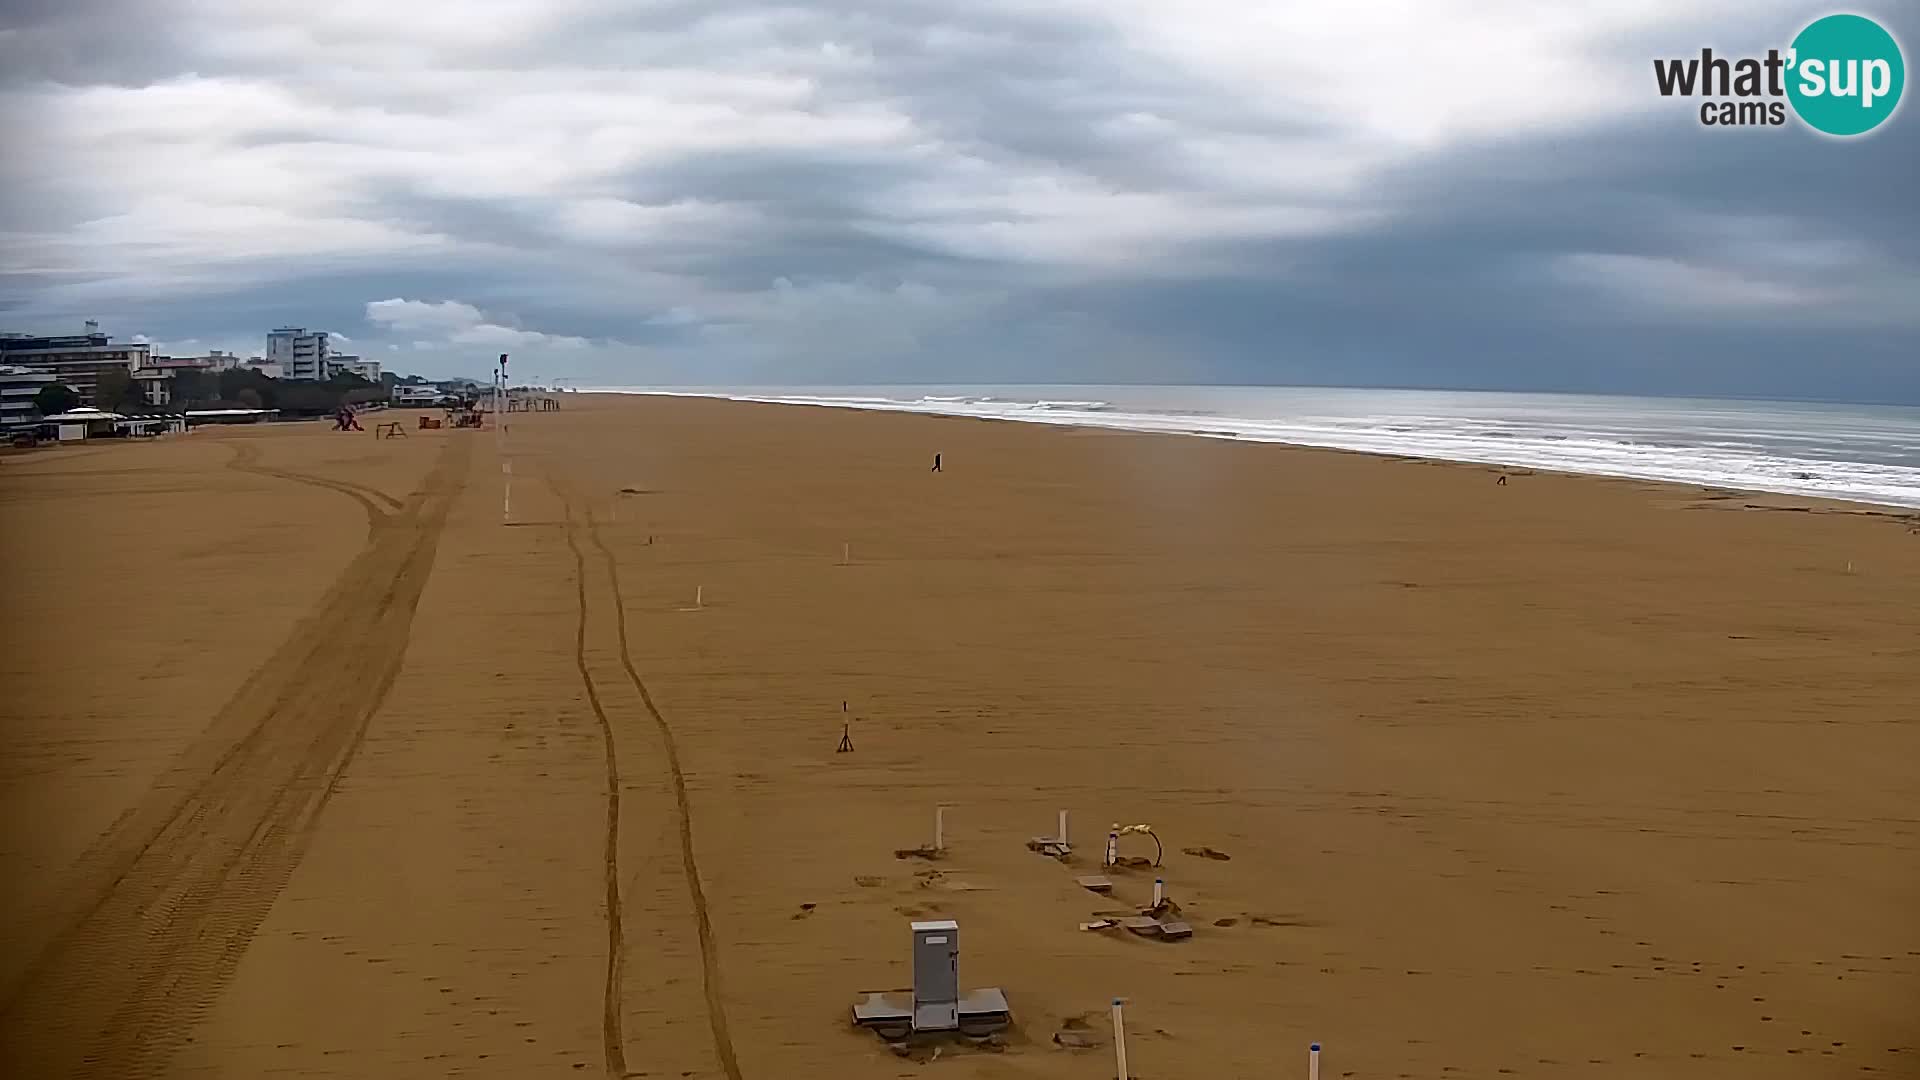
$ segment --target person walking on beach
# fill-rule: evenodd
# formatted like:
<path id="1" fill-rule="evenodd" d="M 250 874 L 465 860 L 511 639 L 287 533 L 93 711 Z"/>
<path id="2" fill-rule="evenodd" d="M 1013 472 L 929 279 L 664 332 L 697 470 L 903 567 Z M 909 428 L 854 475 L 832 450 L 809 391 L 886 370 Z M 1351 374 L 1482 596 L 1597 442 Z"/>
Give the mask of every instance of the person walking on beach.
<path id="1" fill-rule="evenodd" d="M 930 471 L 935 472 L 939 472 L 943 471 L 941 454 L 937 452 L 934 457 L 933 465 Z"/>

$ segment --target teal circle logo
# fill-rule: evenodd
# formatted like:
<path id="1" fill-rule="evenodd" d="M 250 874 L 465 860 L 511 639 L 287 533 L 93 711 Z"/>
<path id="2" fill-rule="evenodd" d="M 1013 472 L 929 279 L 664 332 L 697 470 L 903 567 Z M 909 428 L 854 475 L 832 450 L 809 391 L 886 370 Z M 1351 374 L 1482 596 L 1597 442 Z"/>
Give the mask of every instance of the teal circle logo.
<path id="1" fill-rule="evenodd" d="M 1904 61 L 1897 42 L 1888 31 L 1871 19 L 1851 13 L 1825 16 L 1806 26 L 1793 40 L 1789 53 L 1788 97 L 1796 114 L 1812 128 L 1832 136 L 1855 136 L 1871 131 L 1890 117 L 1898 106 L 1904 86 Z"/>

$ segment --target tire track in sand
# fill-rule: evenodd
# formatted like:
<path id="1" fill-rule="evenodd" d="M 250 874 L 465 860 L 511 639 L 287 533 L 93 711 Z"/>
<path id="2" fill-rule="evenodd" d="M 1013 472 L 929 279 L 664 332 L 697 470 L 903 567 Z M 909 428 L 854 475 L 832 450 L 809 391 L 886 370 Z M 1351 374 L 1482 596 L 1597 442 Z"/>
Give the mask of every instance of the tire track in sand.
<path id="1" fill-rule="evenodd" d="M 592 708 L 600 724 L 605 746 L 609 792 L 605 874 L 608 910 L 609 963 L 603 1027 L 609 1076 L 627 1077 L 619 984 L 626 947 L 619 914 L 621 907 L 619 852 L 619 758 L 614 726 L 603 705 L 587 663 L 587 565 L 578 537 L 582 530 L 599 555 L 607 574 L 619 659 L 625 677 L 644 706 L 660 737 L 676 808 L 676 827 L 682 870 L 695 920 L 700 957 L 704 1007 L 709 1024 L 715 1056 L 728 1080 L 743 1080 L 730 1034 L 721 986 L 717 947 L 695 853 L 690 802 L 674 733 L 632 660 L 624 594 L 615 557 L 589 514 L 583 528 L 575 515 L 575 501 L 564 485 L 552 483 L 563 504 L 568 546 L 575 559 L 579 620 L 576 641 L 576 662 Z"/>
<path id="2" fill-rule="evenodd" d="M 625 941 L 622 923 L 623 904 L 620 886 L 619 853 L 621 808 L 619 759 L 612 724 L 589 669 L 587 658 L 588 611 L 585 556 L 578 542 L 570 504 L 563 495 L 567 545 L 574 559 L 576 578 L 577 618 L 575 662 L 587 699 L 601 731 L 606 785 L 603 868 L 606 915 L 607 946 L 602 1025 L 604 1057 L 608 1076 L 618 1080 L 627 1074 L 624 1046 L 622 991 L 624 972 Z"/>
<path id="3" fill-rule="evenodd" d="M 244 472 L 326 488 L 351 497 L 364 508 L 371 524 L 402 508 L 402 502 L 375 488 L 333 478 L 259 465 L 259 447 L 253 442 L 236 442 L 235 457 L 228 466 Z"/>
<path id="4" fill-rule="evenodd" d="M 469 440 L 449 440 L 423 488 L 391 514 L 373 520 L 367 545 L 273 656 L 245 681 L 195 746 L 95 843 L 59 895 L 60 910 L 72 913 L 0 1008 L 0 1074 L 37 1077 L 104 1076 L 134 1078 L 161 1076 L 225 984 L 302 856 L 313 826 L 397 673 L 450 503 L 466 478 Z"/>
<path id="5" fill-rule="evenodd" d="M 625 601 L 616 560 L 601 534 L 597 523 L 589 516 L 586 527 L 587 535 L 604 560 L 612 594 L 620 662 L 626 677 L 646 707 L 662 741 L 678 813 L 677 829 L 684 875 L 694 913 L 702 965 L 703 991 L 716 1053 L 728 1080 L 743 1080 L 730 1034 L 721 987 L 717 945 L 698 867 L 693 836 L 691 806 L 675 737 L 670 725 L 634 665 L 631 654 Z"/>

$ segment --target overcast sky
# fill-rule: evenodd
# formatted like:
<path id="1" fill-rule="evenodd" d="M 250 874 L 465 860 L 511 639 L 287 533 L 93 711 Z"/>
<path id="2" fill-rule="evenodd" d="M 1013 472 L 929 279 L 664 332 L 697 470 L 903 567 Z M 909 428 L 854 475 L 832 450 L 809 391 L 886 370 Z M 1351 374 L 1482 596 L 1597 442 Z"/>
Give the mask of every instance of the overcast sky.
<path id="1" fill-rule="evenodd" d="M 1827 397 L 1920 402 L 1920 125 L 1911 103 L 1872 136 L 1834 141 L 1802 128 L 1702 129 L 1694 105 L 1656 95 L 1652 58 L 1781 46 L 1824 6 L 1763 0 L 1352 0 L 1286 4 L 1243 0 L 814 0 L 322 0 L 6 0 L 0 7 L 0 330 L 75 332 L 84 318 L 175 352 L 260 352 L 273 325 L 323 327 L 400 371 L 483 374 L 495 353 L 514 354 L 516 374 L 590 384 L 1045 381 L 1314 383 Z M 1914 63 L 1920 1 L 1893 0 L 1859 9 L 1891 26 Z"/>

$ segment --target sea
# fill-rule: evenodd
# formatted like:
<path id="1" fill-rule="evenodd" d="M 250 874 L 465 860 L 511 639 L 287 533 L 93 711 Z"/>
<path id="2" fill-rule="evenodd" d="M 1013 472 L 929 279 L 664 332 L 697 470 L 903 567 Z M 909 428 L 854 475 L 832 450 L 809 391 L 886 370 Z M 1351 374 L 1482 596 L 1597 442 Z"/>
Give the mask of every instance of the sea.
<path id="1" fill-rule="evenodd" d="M 1459 391 L 1231 386 L 1068 386 L 646 387 L 601 387 L 600 391 L 695 396 L 822 407 L 925 413 L 1296 445 L 1669 482 L 1920 509 L 1920 407 L 1746 400 Z"/>

